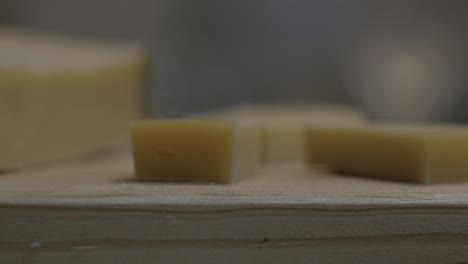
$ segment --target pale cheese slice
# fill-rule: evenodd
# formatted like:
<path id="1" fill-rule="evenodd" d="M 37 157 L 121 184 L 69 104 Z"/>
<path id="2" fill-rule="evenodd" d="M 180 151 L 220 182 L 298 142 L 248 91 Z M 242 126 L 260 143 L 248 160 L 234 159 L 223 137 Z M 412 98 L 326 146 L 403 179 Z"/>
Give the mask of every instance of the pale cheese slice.
<path id="1" fill-rule="evenodd" d="M 438 183 L 468 181 L 468 127 L 463 127 L 440 125 L 371 125 L 359 127 L 312 127 L 307 130 L 308 152 L 310 162 L 323 164 L 335 171 L 345 174 L 391 180 L 421 183 Z"/>
<path id="2" fill-rule="evenodd" d="M 175 119 L 171 120 L 151 120 L 136 122 L 132 127 L 132 143 L 135 174 L 139 179 L 158 181 L 181 182 L 229 183 L 253 176 L 258 172 L 261 159 L 261 132 L 257 125 L 247 122 L 212 121 L 191 119 Z"/>
<path id="3" fill-rule="evenodd" d="M 146 59 L 144 54 L 140 49 L 133 47 L 98 44 L 90 42 L 59 38 L 41 34 L 9 29 L 0 29 L 0 122 L 3 126 L 0 130 L 0 169 L 7 169 L 72 157 L 106 149 L 128 142 L 128 126 L 131 121 L 141 117 L 142 113 L 142 94 L 145 83 L 145 69 Z"/>
<path id="4" fill-rule="evenodd" d="M 212 119 L 245 120 L 258 123 L 263 129 L 263 164 L 269 164 L 305 161 L 306 152 L 305 143 L 305 129 L 307 125 L 333 124 L 344 125 L 359 125 L 365 123 L 365 117 L 360 111 L 354 108 L 340 105 L 312 104 L 267 104 L 265 105 L 242 105 L 216 112 L 196 114 L 191 116 Z"/>

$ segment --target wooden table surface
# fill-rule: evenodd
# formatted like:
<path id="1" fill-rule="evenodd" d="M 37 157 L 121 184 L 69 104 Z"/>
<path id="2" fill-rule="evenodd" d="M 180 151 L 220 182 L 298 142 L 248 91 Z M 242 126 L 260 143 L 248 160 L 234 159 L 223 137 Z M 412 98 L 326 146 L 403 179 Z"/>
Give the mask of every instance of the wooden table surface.
<path id="1" fill-rule="evenodd" d="M 322 169 L 299 164 L 278 165 L 266 168 L 256 177 L 230 185 L 208 184 L 180 184 L 141 182 L 134 180 L 130 153 L 120 153 L 106 156 L 65 162 L 0 174 L 0 263 L 129 263 L 198 263 L 358 263 L 468 263 L 468 184 L 419 185 L 381 181 L 331 174 Z"/>

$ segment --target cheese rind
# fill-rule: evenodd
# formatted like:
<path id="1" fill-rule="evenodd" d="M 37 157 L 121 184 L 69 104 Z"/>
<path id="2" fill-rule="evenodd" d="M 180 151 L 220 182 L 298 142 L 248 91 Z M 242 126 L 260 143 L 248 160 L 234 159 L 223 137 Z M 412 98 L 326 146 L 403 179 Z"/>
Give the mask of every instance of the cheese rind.
<path id="1" fill-rule="evenodd" d="M 443 126 L 364 126 L 359 128 L 341 127 L 311 127 L 307 130 L 308 158 L 310 162 L 323 164 L 335 171 L 346 174 L 391 180 L 421 183 L 438 183 L 468 181 L 468 128 Z"/>
<path id="2" fill-rule="evenodd" d="M 131 128 L 134 165 L 136 177 L 147 180 L 175 182 L 205 182 L 228 183 L 252 176 L 256 173 L 260 163 L 261 155 L 261 150 L 260 146 L 261 134 L 257 126 L 249 123 L 194 120 L 184 119 L 176 119 L 174 120 L 152 120 L 136 122 Z"/>
<path id="3" fill-rule="evenodd" d="M 142 58 L 142 52 L 139 47 L 132 45 L 108 44 L 103 42 L 89 41 L 66 37 L 60 37 L 49 34 L 37 32 L 32 32 L 0 27 L 0 70 L 5 70 L 43 74 L 76 71 L 81 72 L 86 71 L 91 72 L 95 69 L 100 69 L 128 63 L 130 61 L 134 61 L 136 54 Z"/>
<path id="4" fill-rule="evenodd" d="M 110 46 L 96 45 L 87 42 L 79 45 L 74 42 L 35 34 L 7 32 L 0 30 L 0 57 L 5 59 L 0 61 L 0 120 L 2 127 L 0 134 L 0 169 L 10 169 L 77 156 L 107 149 L 128 143 L 128 126 L 130 122 L 141 117 L 143 108 L 141 100 L 145 78 L 145 57 L 141 51 L 131 48 L 127 49 Z M 106 54 L 94 56 L 99 50 Z"/>

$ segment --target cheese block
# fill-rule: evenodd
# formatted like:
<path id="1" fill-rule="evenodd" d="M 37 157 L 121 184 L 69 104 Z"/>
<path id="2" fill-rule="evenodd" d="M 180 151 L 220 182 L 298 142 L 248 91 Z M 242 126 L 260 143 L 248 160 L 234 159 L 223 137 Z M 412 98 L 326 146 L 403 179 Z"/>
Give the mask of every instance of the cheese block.
<path id="1" fill-rule="evenodd" d="M 134 165 L 136 177 L 147 180 L 177 182 L 200 182 L 229 183 L 252 176 L 256 173 L 260 164 L 261 154 L 261 133 L 259 128 L 254 124 L 247 122 L 230 122 L 183 119 L 175 119 L 173 120 L 153 120 L 141 121 L 134 124 L 131 129 Z"/>
<path id="2" fill-rule="evenodd" d="M 373 125 L 375 126 L 352 127 L 312 127 L 307 130 L 308 156 L 311 162 L 324 164 L 335 171 L 345 174 L 391 180 L 419 183 L 438 183 L 468 181 L 468 127 L 441 126 Z"/>
<path id="3" fill-rule="evenodd" d="M 128 128 L 129 122 L 141 117 L 142 111 L 141 99 L 145 76 L 145 58 L 140 49 L 134 47 L 107 45 L 54 37 L 33 33 L 17 31 L 10 29 L 0 29 L 0 122 L 2 126 L 0 133 L 0 169 L 8 169 L 66 158 L 102 150 L 128 142 Z"/>
<path id="4" fill-rule="evenodd" d="M 305 161 L 305 128 L 307 124 L 332 124 L 351 125 L 364 123 L 365 119 L 362 113 L 355 109 L 350 107 L 338 105 L 276 104 L 266 105 L 238 106 L 218 112 L 199 114 L 196 116 L 207 118 L 238 120 L 248 120 L 252 122 L 257 122 L 263 129 L 263 150 L 262 159 L 264 164 L 284 163 L 286 162 Z"/>

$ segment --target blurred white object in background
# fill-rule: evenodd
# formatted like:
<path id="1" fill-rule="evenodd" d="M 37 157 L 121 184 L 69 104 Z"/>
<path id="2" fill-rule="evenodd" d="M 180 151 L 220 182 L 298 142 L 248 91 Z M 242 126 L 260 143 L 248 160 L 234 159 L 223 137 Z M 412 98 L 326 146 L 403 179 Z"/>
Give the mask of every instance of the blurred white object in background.
<path id="1" fill-rule="evenodd" d="M 345 83 L 354 99 L 376 119 L 380 119 L 404 121 L 446 121 L 450 119 L 463 92 L 461 88 L 464 81 L 461 74 L 464 49 L 462 42 L 463 38 L 459 31 L 448 22 L 447 15 L 439 17 L 435 16 L 437 7 L 433 6 L 425 11 L 414 15 L 411 8 L 406 9 L 401 4 L 393 6 L 396 9 L 380 17 L 373 17 L 374 25 L 374 30 L 365 30 L 363 35 L 357 34 L 351 53 L 350 59 L 345 66 Z M 379 9 L 393 5 L 388 4 L 379 7 Z"/>
<path id="2" fill-rule="evenodd" d="M 385 119 L 395 119 L 409 121 L 424 121 L 444 118 L 448 114 L 457 94 L 457 77 L 452 63 L 444 57 L 429 50 L 422 49 L 416 50 L 408 50 L 382 46 L 361 51 L 362 55 L 357 58 L 351 65 L 348 76 L 349 83 L 352 88 L 357 99 L 374 117 Z"/>

